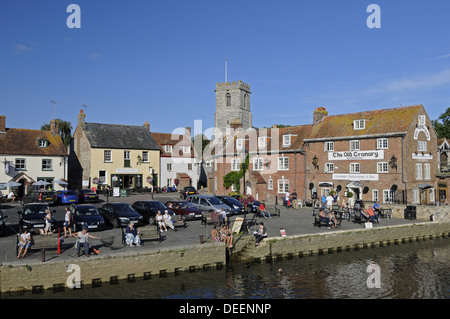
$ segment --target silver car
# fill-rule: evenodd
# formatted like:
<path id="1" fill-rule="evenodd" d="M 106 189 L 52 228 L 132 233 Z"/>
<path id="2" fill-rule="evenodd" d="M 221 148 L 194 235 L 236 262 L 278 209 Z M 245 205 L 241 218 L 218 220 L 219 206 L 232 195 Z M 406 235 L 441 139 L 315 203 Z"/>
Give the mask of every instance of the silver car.
<path id="1" fill-rule="evenodd" d="M 226 212 L 228 216 L 230 214 L 232 213 L 232 209 L 222 201 L 219 199 L 213 196 L 201 195 L 191 195 L 186 198 L 186 202 L 188 202 L 192 204 L 192 206 L 203 211 L 207 211 L 212 210 L 219 211 L 223 208 Z"/>

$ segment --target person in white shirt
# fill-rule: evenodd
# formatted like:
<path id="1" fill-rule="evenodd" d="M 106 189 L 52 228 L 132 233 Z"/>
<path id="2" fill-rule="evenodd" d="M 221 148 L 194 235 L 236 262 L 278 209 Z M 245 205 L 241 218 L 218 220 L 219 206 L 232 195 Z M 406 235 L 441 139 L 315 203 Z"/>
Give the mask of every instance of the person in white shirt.
<path id="1" fill-rule="evenodd" d="M 23 233 L 21 234 L 20 238 L 19 247 L 20 247 L 17 259 L 19 259 L 22 252 L 23 250 L 23 254 L 21 258 L 25 258 L 24 257 L 28 249 L 31 245 L 31 234 L 25 229 Z"/>
<path id="2" fill-rule="evenodd" d="M 330 195 L 332 194 L 328 194 L 328 196 L 326 198 L 326 206 L 331 212 L 332 208 L 332 207 L 334 200 L 333 196 Z"/>
<path id="3" fill-rule="evenodd" d="M 167 226 L 173 230 L 174 230 L 175 227 L 174 227 L 171 216 L 168 212 L 168 210 L 165 210 L 165 214 L 163 216 L 164 222 Z"/>

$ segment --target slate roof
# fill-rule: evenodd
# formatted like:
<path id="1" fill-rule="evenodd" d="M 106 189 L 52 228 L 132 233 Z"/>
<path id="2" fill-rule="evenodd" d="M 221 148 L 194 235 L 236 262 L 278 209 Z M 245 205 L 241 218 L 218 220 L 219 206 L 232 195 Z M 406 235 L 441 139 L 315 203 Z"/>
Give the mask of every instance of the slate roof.
<path id="1" fill-rule="evenodd" d="M 119 125 L 111 124 L 85 123 L 84 131 L 90 143 L 91 147 L 96 148 L 127 149 L 154 150 L 160 150 L 160 148 L 149 132 L 148 129 L 142 126 Z"/>
<path id="2" fill-rule="evenodd" d="M 400 133 L 405 133 L 414 121 L 419 111 L 424 109 L 422 105 L 410 106 L 386 109 L 375 110 L 339 115 L 327 116 L 312 128 L 310 136 L 306 138 L 306 141 L 317 139 L 356 137 L 393 134 Z M 365 128 L 360 130 L 353 129 L 353 120 L 365 119 Z"/>
<path id="3" fill-rule="evenodd" d="M 35 130 L 25 129 L 7 128 L 5 133 L 0 133 L 0 154 L 17 155 L 55 156 L 68 156 L 67 151 L 59 135 L 52 134 L 51 131 L 45 130 Z M 39 147 L 38 140 L 48 140 L 48 147 Z"/>

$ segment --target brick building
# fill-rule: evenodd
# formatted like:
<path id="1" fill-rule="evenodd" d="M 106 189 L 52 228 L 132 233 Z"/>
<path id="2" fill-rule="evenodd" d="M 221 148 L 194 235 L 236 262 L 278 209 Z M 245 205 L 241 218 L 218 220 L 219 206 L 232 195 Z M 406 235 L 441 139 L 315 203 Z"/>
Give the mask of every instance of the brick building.
<path id="1" fill-rule="evenodd" d="M 411 106 L 362 112 L 340 115 L 329 116 L 324 108 L 316 109 L 313 117 L 314 121 L 310 136 L 305 139 L 306 161 L 310 169 L 307 173 L 308 192 L 304 196 L 310 199 L 315 192 L 319 197 L 331 191 L 337 191 L 340 196 L 340 203 L 343 200 L 353 202 L 357 198 L 365 201 L 394 202 L 401 202 L 417 204 L 425 204 L 434 203 L 436 199 L 437 146 L 437 137 L 426 112 L 422 105 Z M 352 198 L 343 197 L 349 193 L 354 194 Z"/>

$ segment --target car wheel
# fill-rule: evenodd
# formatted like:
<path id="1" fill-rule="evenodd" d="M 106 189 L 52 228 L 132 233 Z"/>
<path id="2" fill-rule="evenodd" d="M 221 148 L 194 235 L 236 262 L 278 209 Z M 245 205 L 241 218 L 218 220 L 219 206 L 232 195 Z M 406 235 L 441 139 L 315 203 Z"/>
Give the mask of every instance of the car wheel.
<path id="1" fill-rule="evenodd" d="M 156 218 L 153 216 L 152 215 L 149 219 L 150 226 L 151 225 L 156 225 Z"/>

